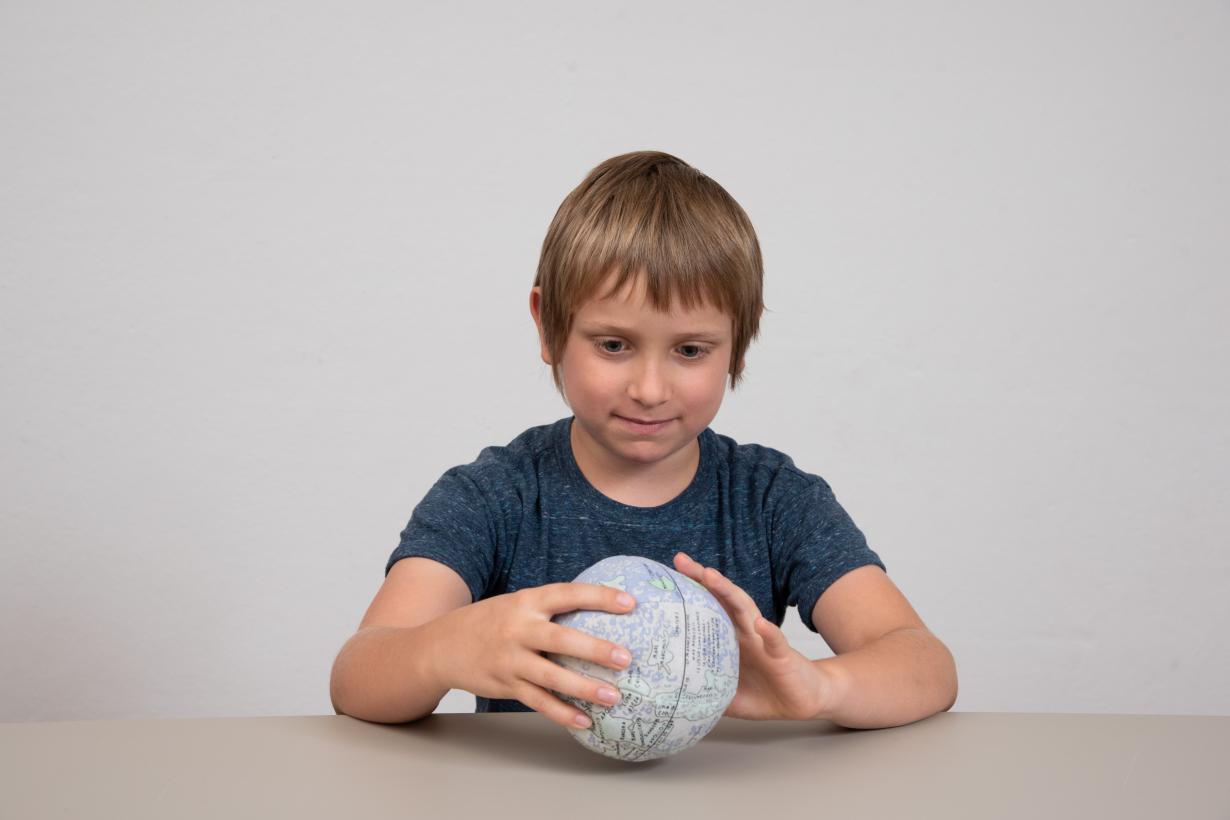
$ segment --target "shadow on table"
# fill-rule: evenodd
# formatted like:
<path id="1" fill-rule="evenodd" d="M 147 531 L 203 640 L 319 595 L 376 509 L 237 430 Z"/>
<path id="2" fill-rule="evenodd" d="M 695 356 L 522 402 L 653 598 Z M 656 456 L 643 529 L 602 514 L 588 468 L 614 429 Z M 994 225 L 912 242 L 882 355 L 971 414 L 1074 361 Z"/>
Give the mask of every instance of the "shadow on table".
<path id="1" fill-rule="evenodd" d="M 772 745 L 778 753 L 791 753 L 781 746 L 797 746 L 800 753 L 816 755 L 827 741 L 865 733 L 824 721 L 751 721 L 725 718 L 694 747 L 672 756 L 640 762 L 615 760 L 585 749 L 563 728 L 534 713 L 432 714 L 414 723 L 397 725 L 371 724 L 379 730 L 424 739 L 442 756 L 455 755 L 476 763 L 486 758 L 504 767 L 517 766 L 587 774 L 622 774 L 634 769 L 644 772 L 668 768 L 672 779 L 687 775 L 690 770 L 709 778 L 721 774 L 723 770 L 738 771 L 742 777 L 755 772 L 759 750 Z M 766 772 L 772 771 L 777 765 L 766 761 Z"/>

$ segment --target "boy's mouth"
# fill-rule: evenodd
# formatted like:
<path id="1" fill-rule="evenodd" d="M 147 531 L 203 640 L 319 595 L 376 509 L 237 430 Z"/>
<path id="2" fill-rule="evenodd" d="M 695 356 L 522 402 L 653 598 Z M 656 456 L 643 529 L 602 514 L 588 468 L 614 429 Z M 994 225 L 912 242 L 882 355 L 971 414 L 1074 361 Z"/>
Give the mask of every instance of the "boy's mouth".
<path id="1" fill-rule="evenodd" d="M 670 422 L 675 419 L 647 420 L 636 419 L 617 415 L 615 416 L 625 422 L 634 432 L 645 433 L 649 433 L 656 432 L 664 428 Z"/>

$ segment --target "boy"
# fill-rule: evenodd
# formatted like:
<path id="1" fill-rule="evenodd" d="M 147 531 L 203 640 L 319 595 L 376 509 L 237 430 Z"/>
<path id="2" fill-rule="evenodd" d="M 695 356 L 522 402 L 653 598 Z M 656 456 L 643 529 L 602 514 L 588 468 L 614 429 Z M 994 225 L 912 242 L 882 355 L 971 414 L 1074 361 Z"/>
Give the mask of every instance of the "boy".
<path id="1" fill-rule="evenodd" d="M 544 242 L 530 304 L 546 365 L 573 416 L 527 430 L 504 447 L 486 447 L 474 462 L 448 469 L 417 506 L 386 567 L 386 577 L 357 630 L 335 659 L 330 689 L 335 711 L 375 722 L 407 722 L 431 713 L 451 687 L 473 692 L 479 711 L 535 711 L 564 726 L 589 726 L 585 714 L 557 696 L 561 693 L 606 706 L 619 701 L 619 692 L 546 659 L 552 651 L 622 670 L 630 661 L 624 648 L 550 621 L 554 614 L 580 609 L 628 612 L 636 603 L 615 589 L 569 580 L 608 554 L 636 554 L 673 566 L 708 588 L 731 614 L 739 638 L 740 672 L 737 693 L 724 714 L 745 719 L 827 719 L 851 728 L 903 725 L 951 707 L 958 691 L 955 664 L 949 651 L 924 625 L 821 477 L 799 470 L 788 456 L 768 447 L 737 443 L 708 429 L 723 399 L 727 375 L 734 390 L 763 310 L 761 254 L 752 225 L 739 205 L 718 184 L 674 156 L 645 150 L 614 157 L 598 165 L 559 207 Z M 837 655 L 813 662 L 792 648 L 779 628 L 788 605 L 797 605 L 805 626 L 820 633 Z"/>

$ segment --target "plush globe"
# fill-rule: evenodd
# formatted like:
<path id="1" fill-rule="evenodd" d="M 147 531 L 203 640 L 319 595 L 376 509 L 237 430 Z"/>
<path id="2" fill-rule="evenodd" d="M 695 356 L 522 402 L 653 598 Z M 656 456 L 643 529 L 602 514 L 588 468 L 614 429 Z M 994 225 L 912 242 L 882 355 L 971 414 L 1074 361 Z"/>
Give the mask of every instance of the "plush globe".
<path id="1" fill-rule="evenodd" d="M 631 663 L 621 671 L 570 656 L 548 653 L 547 657 L 560 665 L 588 677 L 610 682 L 621 694 L 621 701 L 611 707 L 557 693 L 560 697 L 590 715 L 591 727 L 569 729 L 575 738 L 588 749 L 619 760 L 639 762 L 676 754 L 698 743 L 715 725 L 736 693 L 739 668 L 739 648 L 733 623 L 724 608 L 704 586 L 671 568 L 647 558 L 621 555 L 605 558 L 579 574 L 574 581 L 610 586 L 630 593 L 638 603 L 627 615 L 583 609 L 554 616 L 555 622 L 610 641 L 629 650 Z"/>

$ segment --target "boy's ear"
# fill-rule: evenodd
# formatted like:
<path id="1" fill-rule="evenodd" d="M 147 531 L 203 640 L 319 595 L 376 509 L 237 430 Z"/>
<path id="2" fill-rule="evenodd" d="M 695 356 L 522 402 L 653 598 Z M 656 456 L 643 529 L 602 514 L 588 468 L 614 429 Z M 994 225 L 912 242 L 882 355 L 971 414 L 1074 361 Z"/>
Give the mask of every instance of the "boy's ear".
<path id="1" fill-rule="evenodd" d="M 552 364 L 548 347 L 545 341 L 541 317 L 541 287 L 535 286 L 531 288 L 530 299 L 530 310 L 538 331 L 541 350 L 540 354 L 544 363 L 548 365 Z"/>

